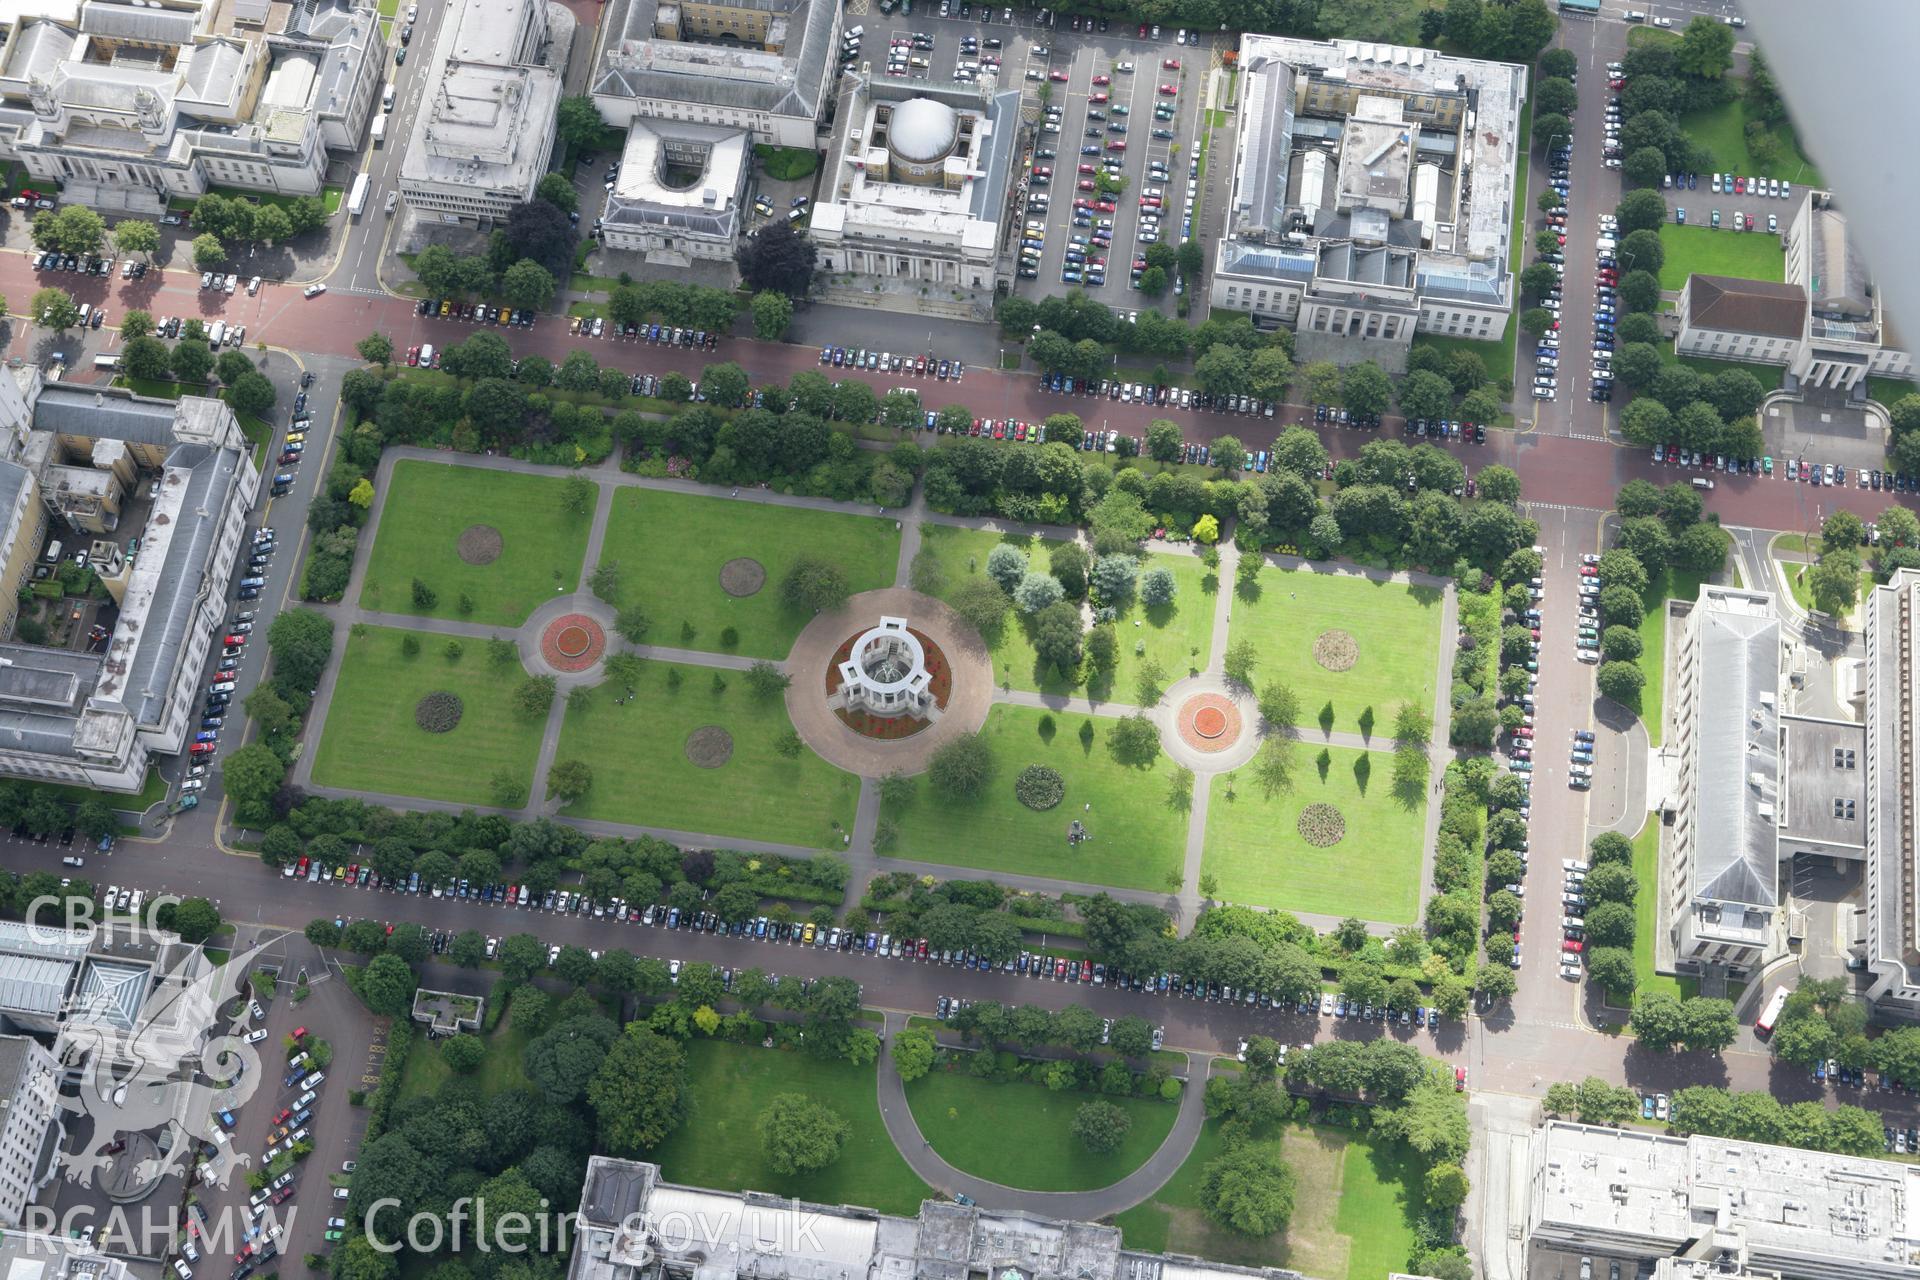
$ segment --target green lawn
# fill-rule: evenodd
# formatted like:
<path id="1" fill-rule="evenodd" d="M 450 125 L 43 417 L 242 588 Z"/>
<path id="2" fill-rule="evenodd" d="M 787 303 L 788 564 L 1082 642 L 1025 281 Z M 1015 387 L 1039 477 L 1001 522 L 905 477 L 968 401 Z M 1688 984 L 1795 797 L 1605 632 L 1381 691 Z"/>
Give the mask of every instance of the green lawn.
<path id="1" fill-rule="evenodd" d="M 1868 382 L 1869 396 L 1889 409 L 1901 399 L 1908 395 L 1920 394 L 1920 386 L 1909 380 L 1874 377 L 1869 377 Z"/>
<path id="2" fill-rule="evenodd" d="M 468 642 L 459 661 L 445 657 L 446 637 L 361 624 L 349 638 L 313 767 L 315 784 L 458 803 L 493 804 L 489 782 L 503 768 L 530 786 L 543 722 L 522 718 L 512 707 L 511 696 L 522 674 L 516 664 L 504 678 L 499 668 L 489 667 L 481 646 Z M 416 725 L 412 710 L 422 697 L 436 691 L 454 692 L 463 702 L 461 719 L 449 733 L 429 733 Z M 419 641 L 421 651 L 410 657 L 402 652 L 403 639 L 411 634 Z"/>
<path id="3" fill-rule="evenodd" d="M 645 1155 L 660 1164 L 667 1180 L 726 1191 L 757 1190 L 819 1203 L 859 1205 L 890 1213 L 912 1215 L 933 1192 L 913 1174 L 887 1136 L 877 1102 L 875 1068 L 818 1059 L 802 1054 L 695 1039 L 687 1044 L 691 1100 L 685 1120 L 668 1140 Z M 775 1095 L 794 1091 L 837 1111 L 852 1129 L 837 1161 L 819 1173 L 781 1176 L 768 1167 L 757 1131 L 756 1119 Z"/>
<path id="4" fill-rule="evenodd" d="M 1290 1124 L 1277 1136 L 1260 1140 L 1278 1146 L 1297 1177 L 1294 1215 L 1286 1230 L 1266 1238 L 1251 1238 L 1214 1226 L 1199 1208 L 1199 1190 L 1205 1166 L 1224 1151 L 1220 1123 L 1210 1120 L 1185 1163 L 1152 1198 L 1116 1216 L 1127 1249 L 1188 1254 L 1230 1264 L 1284 1268 L 1325 1280 L 1371 1280 L 1404 1270 L 1416 1240 L 1414 1225 L 1423 1212 L 1418 1161 L 1395 1145 L 1333 1127 L 1311 1124 Z"/>
<path id="5" fill-rule="evenodd" d="M 1424 790 L 1410 806 L 1393 794 L 1391 754 L 1303 744 L 1296 745 L 1296 777 L 1292 789 L 1267 800 L 1248 769 L 1239 771 L 1230 800 L 1225 775 L 1214 780 L 1207 820 L 1204 870 L 1218 877 L 1220 898 L 1236 903 L 1398 924 L 1414 922 L 1418 908 L 1426 801 Z M 1299 834 L 1297 824 L 1302 810 L 1312 804 L 1333 804 L 1345 819 L 1345 836 L 1330 847 L 1314 847 Z M 1355 767 L 1363 758 L 1369 767 L 1364 791 Z M 1323 780 L 1319 764 L 1323 750 L 1328 763 Z"/>
<path id="6" fill-rule="evenodd" d="M 755 699 L 740 672 L 727 672 L 725 692 L 714 692 L 715 669 L 647 661 L 630 702 L 616 702 L 619 691 L 604 683 L 593 691 L 584 707 L 568 709 L 556 759 L 585 759 L 594 767 L 594 784 L 588 795 L 565 810 L 571 816 L 840 849 L 844 832 L 852 828 L 859 779 L 826 763 L 806 748 L 792 760 L 779 756 L 774 743 L 791 728 L 782 698 Z M 732 756 L 716 768 L 703 768 L 687 759 L 687 737 L 706 726 L 719 726 L 732 737 Z M 671 686 L 672 672 L 681 677 L 678 689 Z"/>
<path id="7" fill-rule="evenodd" d="M 1513 379 L 1515 367 L 1515 351 L 1519 329 L 1517 317 L 1509 314 L 1505 337 L 1499 342 L 1483 341 L 1440 335 L 1417 333 L 1413 339 L 1413 345 L 1432 348 L 1443 353 L 1450 353 L 1457 350 L 1470 352 L 1480 357 L 1493 384 L 1492 389 L 1497 398 L 1499 382 Z"/>
<path id="8" fill-rule="evenodd" d="M 899 535 L 893 520 L 630 488 L 616 492 L 602 555 L 622 565 L 623 604 L 638 605 L 652 621 L 649 643 L 766 658 L 784 658 L 810 616 L 781 603 L 781 580 L 801 554 L 811 554 L 841 567 L 854 593 L 892 585 L 897 564 Z M 721 567 L 734 558 L 753 558 L 765 569 L 765 584 L 753 595 L 733 598 L 720 588 Z M 738 643 L 728 646 L 721 635 L 728 625 L 738 630 Z"/>
<path id="9" fill-rule="evenodd" d="M 524 1068 L 524 1051 L 533 1034 L 517 1026 L 509 1011 L 492 1033 L 482 1037 L 488 1053 L 481 1066 L 470 1077 L 484 1096 L 491 1096 L 529 1084 Z M 453 1070 L 443 1061 L 443 1041 L 430 1041 L 423 1037 L 416 1039 L 407 1056 L 400 1086 L 400 1099 L 436 1095 L 453 1077 Z"/>
<path id="10" fill-rule="evenodd" d="M 1693 141 L 1709 150 L 1712 156 L 1712 169 L 1744 176 L 1758 176 L 1785 179 L 1797 185 L 1822 186 L 1822 178 L 1797 145 L 1797 139 L 1791 127 L 1776 127 L 1768 131 L 1777 144 L 1777 158 L 1770 164 L 1763 165 L 1749 152 L 1746 126 L 1748 119 L 1744 94 L 1739 94 L 1732 101 L 1707 111 L 1689 113 L 1679 118 L 1680 129 Z M 1780 201 L 1783 206 L 1794 207 L 1792 201 Z"/>
<path id="11" fill-rule="evenodd" d="M 906 1087 L 914 1119 L 936 1153 L 961 1170 L 1004 1185 L 1034 1191 L 1080 1191 L 1108 1186 L 1137 1169 L 1161 1146 L 1178 1115 L 1178 1104 L 1154 1099 L 1106 1097 L 1130 1116 L 1133 1125 L 1117 1150 L 1100 1156 L 1090 1152 L 1070 1133 L 1077 1110 L 1096 1095 L 1077 1092 L 1055 1092 L 1033 1082 L 998 1083 L 977 1079 L 959 1070 L 937 1070 Z M 1019 1144 L 1007 1143 L 1008 1125 L 1021 1135 Z"/>
<path id="12" fill-rule="evenodd" d="M 1112 758 L 1106 741 L 1112 719 L 1064 714 L 1056 716 L 1030 708 L 1002 705 L 993 707 L 981 732 L 994 754 L 998 768 L 985 796 L 967 803 L 936 798 L 923 778 L 908 802 L 884 807 L 882 818 L 897 823 L 898 837 L 886 852 L 899 856 L 984 870 L 1047 876 L 1093 884 L 1151 890 L 1166 889 L 1168 873 L 1182 866 L 1187 813 L 1168 804 L 1169 763 L 1163 755 L 1146 771 L 1121 765 Z M 1059 770 L 1066 784 L 1061 805 L 1042 813 L 1028 809 L 1014 796 L 1014 779 L 1029 764 L 1045 764 Z M 1092 839 L 1071 847 L 1066 842 L 1068 823 L 1076 817 L 1084 823 Z M 1082 726 L 1093 728 L 1091 740 L 1083 745 Z"/>
<path id="13" fill-rule="evenodd" d="M 1217 580 L 1194 554 L 1153 554 L 1142 561 L 1142 570 L 1164 566 L 1173 572 L 1178 589 L 1171 605 L 1150 609 L 1131 602 L 1118 617 L 1119 657 L 1111 684 L 1091 691 L 1100 697 L 1129 702 L 1136 700 L 1138 672 L 1149 659 L 1159 662 L 1168 683 L 1204 668 L 1211 648 Z M 984 576 L 988 555 L 1003 540 L 1027 553 L 1034 568 L 1045 572 L 1050 554 L 1058 542 L 929 524 L 922 529 L 923 548 L 939 562 L 943 583 L 937 594 L 948 599 L 971 577 Z M 1042 675 L 1023 616 L 1011 611 L 997 634 L 987 637 L 997 682 L 1032 691 L 1064 693 L 1079 683 Z"/>
<path id="14" fill-rule="evenodd" d="M 1763 218 L 1759 218 L 1754 232 L 1742 232 L 1699 225 L 1662 224 L 1659 234 L 1665 254 L 1659 276 L 1662 290 L 1677 291 L 1683 287 L 1689 274 L 1717 275 L 1778 283 L 1784 279 L 1784 254 L 1779 237 L 1765 232 Z"/>
<path id="15" fill-rule="evenodd" d="M 1650 817 L 1633 842 L 1633 867 L 1639 888 L 1635 898 L 1635 929 L 1633 955 L 1636 975 L 1636 995 L 1659 992 L 1681 997 L 1697 995 L 1697 980 L 1658 974 L 1655 970 L 1655 933 L 1662 925 L 1659 908 L 1660 894 L 1657 879 L 1657 867 L 1660 824 L 1658 815 Z"/>
<path id="16" fill-rule="evenodd" d="M 1777 576 L 1785 580 L 1792 597 L 1803 610 L 1813 611 L 1817 608 L 1807 577 L 1807 571 L 1811 566 L 1802 562 L 1775 560 Z M 1852 620 L 1864 605 L 1877 580 L 1872 568 L 1864 568 L 1860 571 L 1858 593 L 1855 606 L 1841 615 L 1843 621 Z"/>
<path id="17" fill-rule="evenodd" d="M 1287 682 L 1298 697 L 1302 722 L 1315 722 L 1331 706 L 1333 729 L 1362 732 L 1362 715 L 1371 709 L 1375 736 L 1386 737 L 1400 703 L 1411 702 L 1427 713 L 1433 707 L 1442 595 L 1438 589 L 1377 582 L 1354 575 L 1305 569 L 1284 573 L 1269 566 L 1259 577 L 1257 600 L 1235 599 L 1230 641 L 1251 640 L 1259 655 L 1255 682 L 1277 677 Z M 1358 657 L 1350 669 L 1338 673 L 1320 666 L 1312 656 L 1316 639 L 1329 630 L 1347 631 L 1358 643 Z"/>
<path id="18" fill-rule="evenodd" d="M 1639 628 L 1642 650 L 1637 661 L 1646 679 L 1637 706 L 1628 707 L 1639 715 L 1646 727 L 1651 745 L 1658 746 L 1662 740 L 1664 705 L 1664 634 L 1666 622 L 1665 602 L 1670 599 L 1695 599 L 1704 579 L 1701 575 L 1670 568 L 1651 582 L 1644 597 L 1645 611 Z"/>
<path id="19" fill-rule="evenodd" d="M 518 626 L 543 600 L 578 589 L 592 513 L 576 514 L 561 509 L 563 478 L 406 459 L 395 465 L 359 600 L 361 607 L 382 612 L 461 619 L 483 625 Z M 498 558 L 487 564 L 468 564 L 457 547 L 462 533 L 474 525 L 492 526 L 502 536 Z M 411 588 L 418 579 L 438 597 L 430 608 L 416 605 Z M 473 607 L 465 613 L 460 606 L 463 594 Z"/>
<path id="20" fill-rule="evenodd" d="M 30 784 L 31 787 L 43 788 L 56 799 L 64 803 L 77 805 L 93 798 L 99 798 L 115 810 L 130 811 L 141 811 L 167 797 L 168 783 L 158 770 L 149 768 L 140 791 L 133 793 L 100 791 L 84 787 L 49 784 Z"/>

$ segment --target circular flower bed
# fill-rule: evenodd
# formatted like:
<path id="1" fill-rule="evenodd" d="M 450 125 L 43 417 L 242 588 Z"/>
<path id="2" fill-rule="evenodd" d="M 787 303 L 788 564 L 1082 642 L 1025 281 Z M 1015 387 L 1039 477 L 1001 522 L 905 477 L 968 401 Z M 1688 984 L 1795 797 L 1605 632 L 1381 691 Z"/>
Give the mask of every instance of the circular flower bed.
<path id="1" fill-rule="evenodd" d="M 478 566 L 489 564 L 496 560 L 503 550 L 503 537 L 497 528 L 483 524 L 476 524 L 465 529 L 457 538 L 457 551 L 460 558 L 465 563 Z"/>
<path id="2" fill-rule="evenodd" d="M 1337 628 L 1322 633 L 1314 642 L 1313 657 L 1317 664 L 1330 671 L 1343 672 L 1352 668 L 1357 661 L 1358 647 L 1356 639 L 1348 632 Z"/>
<path id="3" fill-rule="evenodd" d="M 684 749 L 685 754 L 689 761 L 698 767 L 708 769 L 720 768 L 730 759 L 733 749 L 733 741 L 729 732 L 720 726 L 708 725 L 697 729 L 687 737 Z"/>
<path id="4" fill-rule="evenodd" d="M 1016 797 L 1029 808 L 1038 811 L 1048 810 L 1058 805 L 1064 797 L 1064 779 L 1055 769 L 1042 765 L 1030 765 L 1022 770 L 1015 780 Z"/>
<path id="5" fill-rule="evenodd" d="M 575 613 L 554 619 L 543 631 L 540 642 L 542 659 L 553 670 L 565 673 L 579 673 L 593 667 L 603 655 L 606 647 L 605 633 L 599 623 L 587 615 Z"/>
<path id="6" fill-rule="evenodd" d="M 414 713 L 416 724 L 427 733 L 448 733 L 457 726 L 463 714 L 463 702 L 459 696 L 449 691 L 434 691 L 424 696 L 417 702 Z"/>
<path id="7" fill-rule="evenodd" d="M 1242 723 L 1240 710 L 1233 700 L 1221 694 L 1208 692 L 1194 695 L 1181 704 L 1175 718 L 1175 727 L 1183 744 L 1190 750 L 1208 754 L 1216 754 L 1231 749 L 1239 740 Z"/>
<path id="8" fill-rule="evenodd" d="M 1297 822 L 1298 832 L 1309 844 L 1318 847 L 1327 847 L 1338 843 L 1344 836 L 1344 817 L 1337 807 L 1322 803 L 1312 803 L 1302 810 Z"/>
<path id="9" fill-rule="evenodd" d="M 757 593 L 763 588 L 766 578 L 765 567 L 754 558 L 742 557 L 728 560 L 720 569 L 720 585 L 727 595 L 735 597 L 748 597 Z"/>

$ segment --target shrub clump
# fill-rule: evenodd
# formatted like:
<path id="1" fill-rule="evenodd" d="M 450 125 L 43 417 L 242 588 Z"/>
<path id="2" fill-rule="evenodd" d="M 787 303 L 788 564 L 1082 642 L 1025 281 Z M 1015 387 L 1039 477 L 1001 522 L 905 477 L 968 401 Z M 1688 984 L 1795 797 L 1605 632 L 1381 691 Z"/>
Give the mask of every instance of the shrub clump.
<path id="1" fill-rule="evenodd" d="M 448 733 L 457 726 L 463 713 L 463 702 L 459 696 L 449 691 L 436 691 L 423 696 L 415 706 L 415 718 L 417 726 L 429 733 Z"/>
<path id="2" fill-rule="evenodd" d="M 1026 806 L 1037 811 L 1048 810 L 1058 805 L 1064 797 L 1064 779 L 1055 769 L 1042 765 L 1029 765 L 1017 776 L 1015 784 L 1016 797 Z"/>

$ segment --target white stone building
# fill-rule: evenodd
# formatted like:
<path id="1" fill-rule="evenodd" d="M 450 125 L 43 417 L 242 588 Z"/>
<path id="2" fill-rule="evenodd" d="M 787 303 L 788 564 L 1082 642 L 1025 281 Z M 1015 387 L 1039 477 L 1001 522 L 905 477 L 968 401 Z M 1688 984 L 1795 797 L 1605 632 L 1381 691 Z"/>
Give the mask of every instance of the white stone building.
<path id="1" fill-rule="evenodd" d="M 65 199 L 99 209 L 158 214 L 172 198 L 199 196 L 215 185 L 286 194 L 317 195 L 321 190 L 329 150 L 356 149 L 374 108 L 384 62 L 375 6 L 355 0 L 302 0 L 298 3 L 230 3 L 223 0 L 169 0 L 165 5 L 134 0 L 38 0 L 29 11 L 14 6 L 0 18 L 0 159 L 19 160 L 33 178 L 60 182 Z"/>
<path id="2" fill-rule="evenodd" d="M 593 97 L 604 119 L 621 130 L 642 119 L 701 124 L 744 131 L 756 142 L 809 150 L 817 148 L 818 123 L 828 103 L 841 24 L 840 6 L 832 0 L 609 0 L 602 12 L 591 81 Z"/>
<path id="3" fill-rule="evenodd" d="M 603 212 L 602 242 L 605 248 L 642 253 L 648 262 L 685 266 L 696 260 L 732 261 L 743 218 L 743 201 L 751 159 L 751 137 L 735 127 L 694 124 L 671 119 L 636 117 L 630 125 L 616 183 Z"/>
<path id="4" fill-rule="evenodd" d="M 837 695 L 839 706 L 883 718 L 911 717 L 923 719 L 937 713 L 924 648 L 904 618 L 882 616 L 879 623 L 854 641 L 847 660 L 839 665 L 841 681 Z"/>
<path id="5" fill-rule="evenodd" d="M 1847 389 L 1864 396 L 1867 377 L 1907 377 L 1912 372 L 1912 358 L 1892 329 L 1883 302 L 1849 233 L 1847 219 L 1828 193 L 1809 190 L 1804 193 L 1785 234 L 1785 282 L 1775 282 L 1693 274 L 1679 295 L 1676 349 L 1680 354 L 1786 366 L 1789 391 L 1801 386 Z"/>
<path id="6" fill-rule="evenodd" d="M 1861 809 L 1868 852 L 1863 926 L 1865 966 L 1872 976 L 1868 996 L 1890 1013 L 1920 1019 L 1920 871 L 1920 838 L 1916 838 L 1916 805 L 1920 803 L 1920 770 L 1916 770 L 1915 719 L 1920 712 L 1920 571 L 1904 569 L 1873 590 L 1866 602 L 1866 660 L 1863 669 L 1865 716 Z"/>
<path id="7" fill-rule="evenodd" d="M 1241 108 L 1225 234 L 1219 244 L 1209 292 L 1212 305 L 1296 328 L 1300 360 L 1376 361 L 1400 369 L 1415 332 L 1487 341 L 1503 338 L 1515 289 L 1513 226 L 1520 112 L 1528 90 L 1525 67 L 1442 55 L 1431 50 L 1346 41 L 1324 42 L 1249 32 L 1241 46 Z"/>
<path id="8" fill-rule="evenodd" d="M 528 201 L 549 166 L 573 20 L 563 6 L 544 0 L 461 0 L 449 30 L 439 40 L 401 168 L 400 191 L 410 210 L 446 221 L 485 222 L 505 218 L 514 206 Z"/>
<path id="9" fill-rule="evenodd" d="M 186 750 L 205 659 L 219 633 L 248 513 L 260 484 L 251 449 L 231 409 L 217 399 L 189 396 L 173 401 L 141 397 L 120 389 L 41 382 L 38 368 L 26 367 L 0 379 L 0 516 L 8 549 L 4 582 L 16 585 L 56 561 L 82 553 L 118 609 L 112 627 L 82 649 L 24 643 L 11 616 L 0 650 L 0 774 L 130 793 L 143 787 L 150 758 Z"/>
<path id="10" fill-rule="evenodd" d="M 810 225 L 821 271 L 917 282 L 929 288 L 990 293 L 1006 276 L 1007 260 L 1001 252 L 1009 225 L 1012 169 L 1017 157 L 1020 92 L 998 89 L 993 77 L 984 77 L 979 86 L 901 81 L 860 72 L 844 76 L 835 129 Z"/>
<path id="11" fill-rule="evenodd" d="M 24 1035 L 0 1035 L 0 1228 L 18 1228 L 27 1205 L 53 1175 L 53 1148 L 48 1139 L 62 1132 L 56 1122 L 60 1112 L 56 1097 L 62 1072 L 58 1062 L 38 1041 Z"/>

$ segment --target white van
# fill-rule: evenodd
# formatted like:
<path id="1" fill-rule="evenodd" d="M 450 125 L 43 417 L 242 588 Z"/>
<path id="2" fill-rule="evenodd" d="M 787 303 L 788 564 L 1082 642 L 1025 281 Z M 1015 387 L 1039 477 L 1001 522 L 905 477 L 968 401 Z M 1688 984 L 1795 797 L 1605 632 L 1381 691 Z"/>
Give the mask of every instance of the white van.
<path id="1" fill-rule="evenodd" d="M 64 549 L 62 541 L 55 539 L 47 544 L 44 554 L 44 559 L 51 564 L 59 563 Z"/>
<path id="2" fill-rule="evenodd" d="M 87 303 L 83 303 L 79 306 L 78 313 L 79 318 L 78 322 L 79 328 L 87 328 L 93 309 L 92 305 Z"/>
<path id="3" fill-rule="evenodd" d="M 226 335 L 227 327 L 224 321 L 216 320 L 209 330 L 207 341 L 211 348 L 218 349 L 222 344 Z"/>
<path id="4" fill-rule="evenodd" d="M 430 368 L 434 354 L 433 344 L 429 343 L 421 346 L 419 353 L 419 367 Z"/>
<path id="5" fill-rule="evenodd" d="M 394 86 L 390 84 L 385 87 L 382 99 L 382 107 L 384 112 L 391 112 L 394 108 L 396 95 Z"/>

